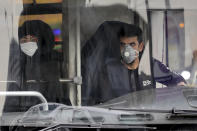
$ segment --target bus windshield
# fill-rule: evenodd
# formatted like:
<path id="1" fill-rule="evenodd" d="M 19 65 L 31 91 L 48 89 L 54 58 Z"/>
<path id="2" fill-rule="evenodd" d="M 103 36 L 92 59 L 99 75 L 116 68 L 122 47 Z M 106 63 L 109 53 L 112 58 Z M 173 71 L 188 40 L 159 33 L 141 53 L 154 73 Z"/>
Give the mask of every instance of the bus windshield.
<path id="1" fill-rule="evenodd" d="M 45 124 L 50 121 L 51 125 L 56 124 L 74 124 L 78 123 L 87 124 L 89 120 L 91 124 L 99 122 L 117 124 L 122 123 L 112 119 L 104 121 L 104 114 L 110 115 L 110 118 L 118 114 L 120 119 L 131 119 L 128 112 L 121 111 L 124 109 L 171 110 L 175 108 L 183 110 L 191 110 L 197 107 L 196 101 L 197 73 L 197 46 L 195 43 L 196 33 L 196 15 L 197 1 L 177 0 L 107 0 L 29 0 L 8 0 L 0 2 L 0 13 L 1 21 L 0 25 L 1 33 L 0 56 L 1 60 L 0 69 L 0 110 L 4 125 L 8 126 L 12 124 L 41 127 Z M 151 120 L 152 116 L 147 115 L 143 117 Z M 118 112 L 109 111 L 118 107 Z M 60 114 L 60 109 L 65 111 Z M 122 112 L 128 114 L 122 116 Z"/>

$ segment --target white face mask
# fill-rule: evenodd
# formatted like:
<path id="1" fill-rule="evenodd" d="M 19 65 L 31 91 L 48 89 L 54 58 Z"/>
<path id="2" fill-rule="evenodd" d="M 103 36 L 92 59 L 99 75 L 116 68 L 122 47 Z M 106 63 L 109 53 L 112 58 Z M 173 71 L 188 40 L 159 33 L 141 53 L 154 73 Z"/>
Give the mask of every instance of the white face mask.
<path id="1" fill-rule="evenodd" d="M 32 57 L 35 53 L 38 48 L 37 43 L 35 42 L 25 42 L 27 43 L 20 44 L 20 45 L 22 52 L 23 52 L 27 55 Z"/>

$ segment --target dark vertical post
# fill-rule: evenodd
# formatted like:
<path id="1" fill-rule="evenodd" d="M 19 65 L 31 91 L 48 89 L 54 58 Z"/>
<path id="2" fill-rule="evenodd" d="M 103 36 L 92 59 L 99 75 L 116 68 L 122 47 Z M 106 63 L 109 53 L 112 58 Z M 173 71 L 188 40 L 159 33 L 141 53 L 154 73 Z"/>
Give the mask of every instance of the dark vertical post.
<path id="1" fill-rule="evenodd" d="M 165 33 L 166 47 L 166 64 L 169 68 L 169 59 L 168 56 L 169 58 L 168 53 L 168 41 L 169 43 L 168 36 L 168 16 L 167 12 L 168 14 L 167 10 L 164 11 L 165 25 Z"/>

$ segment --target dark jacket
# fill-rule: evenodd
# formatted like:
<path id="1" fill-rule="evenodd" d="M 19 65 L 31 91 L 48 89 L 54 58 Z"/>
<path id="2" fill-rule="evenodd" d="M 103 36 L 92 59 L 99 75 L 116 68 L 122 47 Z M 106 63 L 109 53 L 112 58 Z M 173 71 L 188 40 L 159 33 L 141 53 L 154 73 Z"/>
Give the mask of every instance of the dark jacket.
<path id="1" fill-rule="evenodd" d="M 154 73 L 154 77 L 155 81 L 167 86 L 174 86 L 181 82 L 182 82 L 186 83 L 185 79 L 179 74 L 173 71 L 161 62 L 155 59 L 153 59 L 153 65 Z"/>
<path id="2" fill-rule="evenodd" d="M 12 83 L 8 83 L 7 91 L 35 91 L 39 92 L 46 98 L 48 102 L 54 102 L 66 104 L 70 104 L 67 92 L 64 92 L 62 86 L 59 81 L 60 76 L 60 72 L 59 65 L 58 61 L 54 60 L 53 57 L 54 49 L 53 51 L 54 43 L 54 37 L 53 33 L 51 29 L 48 25 L 41 21 L 37 20 L 27 21 L 18 29 L 19 39 L 27 35 L 32 35 L 38 37 L 38 43 L 37 41 L 38 48 L 34 55 L 31 57 L 23 53 L 17 43 L 12 43 L 10 47 L 10 60 L 8 74 L 8 80 L 13 80 L 17 82 Z M 39 99 L 34 97 L 7 97 L 4 108 L 4 112 L 17 111 L 27 111 L 30 107 L 42 102 Z"/>
<path id="3" fill-rule="evenodd" d="M 120 46 L 120 33 L 128 32 L 132 32 L 133 26 L 122 22 L 114 21 L 107 21 L 101 24 L 95 33 L 85 45 L 82 50 L 82 75 L 83 79 L 82 90 L 82 101 L 83 105 L 92 105 L 99 104 L 120 96 L 136 91 L 153 88 L 155 87 L 154 82 L 150 74 L 145 74 L 143 71 L 139 73 L 138 69 L 134 70 L 129 70 L 121 63 Z M 178 83 L 178 77 L 183 78 L 179 75 L 176 75 L 165 66 L 165 76 L 171 77 L 168 80 L 158 81 L 167 85 L 172 85 Z M 158 65 L 160 66 L 164 64 L 154 59 L 153 60 L 153 65 Z M 139 57 L 141 60 L 142 53 L 140 53 Z M 171 82 L 175 79 L 176 78 L 176 82 Z"/>

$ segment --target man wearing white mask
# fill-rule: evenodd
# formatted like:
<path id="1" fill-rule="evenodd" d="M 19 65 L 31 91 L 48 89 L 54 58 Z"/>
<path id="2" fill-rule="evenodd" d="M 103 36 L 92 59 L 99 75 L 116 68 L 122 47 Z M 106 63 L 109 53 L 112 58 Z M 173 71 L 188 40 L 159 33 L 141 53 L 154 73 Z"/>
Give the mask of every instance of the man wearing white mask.
<path id="1" fill-rule="evenodd" d="M 106 21 L 100 25 L 93 36 L 89 39 L 85 45 L 82 50 L 82 74 L 83 78 L 82 91 L 82 101 L 83 105 L 94 105 L 104 103 L 110 100 L 127 94 L 133 92 L 146 89 L 150 89 L 155 87 L 153 82 L 151 76 L 145 75 L 142 71 L 139 75 L 138 69 L 143 52 L 145 46 L 143 42 L 142 30 L 138 26 L 118 21 Z M 163 64 L 157 60 L 153 59 L 154 65 L 152 66 L 158 65 L 159 70 L 154 71 L 154 80 L 168 86 L 179 85 L 179 83 L 184 83 L 184 79 L 179 75 L 170 70 Z M 156 74 L 160 71 L 165 78 L 161 77 Z"/>

